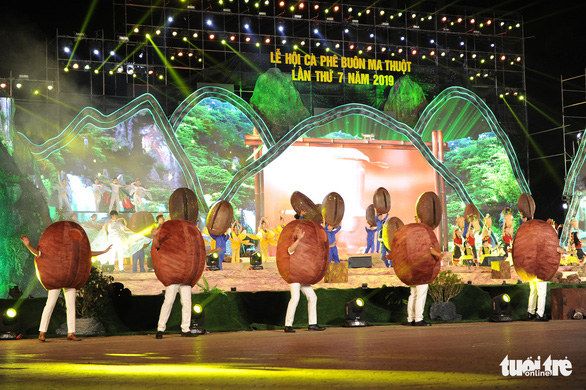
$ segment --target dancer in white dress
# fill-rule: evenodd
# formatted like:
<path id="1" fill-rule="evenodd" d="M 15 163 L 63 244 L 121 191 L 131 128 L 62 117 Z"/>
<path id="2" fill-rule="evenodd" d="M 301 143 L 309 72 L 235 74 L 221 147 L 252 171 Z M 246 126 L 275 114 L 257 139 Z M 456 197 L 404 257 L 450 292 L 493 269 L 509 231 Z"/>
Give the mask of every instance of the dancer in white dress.
<path id="1" fill-rule="evenodd" d="M 129 194 L 134 197 L 133 199 L 136 211 L 140 211 L 144 210 L 143 199 L 146 195 L 150 200 L 150 192 L 141 186 L 140 180 L 136 179 L 135 181 L 129 185 L 131 189 Z"/>
<path id="2" fill-rule="evenodd" d="M 59 172 L 59 181 L 58 190 L 59 196 L 58 194 L 59 210 L 64 208 L 67 210 L 72 210 L 68 197 L 69 189 L 67 179 L 63 173 L 64 172 Z"/>

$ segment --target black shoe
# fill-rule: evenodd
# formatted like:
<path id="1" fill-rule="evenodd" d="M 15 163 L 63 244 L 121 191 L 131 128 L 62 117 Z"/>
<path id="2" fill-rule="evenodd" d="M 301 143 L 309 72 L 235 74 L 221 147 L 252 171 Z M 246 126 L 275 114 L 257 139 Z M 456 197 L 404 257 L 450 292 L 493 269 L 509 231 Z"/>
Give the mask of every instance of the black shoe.
<path id="1" fill-rule="evenodd" d="M 530 320 L 534 320 L 537 316 L 538 315 L 534 314 L 528 312 L 527 319 Z"/>
<path id="2" fill-rule="evenodd" d="M 420 321 L 416 322 L 415 321 L 413 326 L 430 326 L 433 324 L 428 323 L 423 320 Z"/>
<path id="3" fill-rule="evenodd" d="M 294 333 L 296 332 L 294 328 L 291 326 L 285 326 L 284 331 L 286 333 Z"/>
<path id="4" fill-rule="evenodd" d="M 544 315 L 543 317 L 537 314 L 535 320 L 536 321 L 543 322 L 547 322 L 550 320 Z"/>
<path id="5" fill-rule="evenodd" d="M 183 337 L 197 337 L 198 335 L 194 333 L 190 332 L 182 332 L 181 335 Z"/>
<path id="6" fill-rule="evenodd" d="M 163 337 L 163 333 L 162 331 L 158 331 L 156 334 L 156 339 L 162 339 Z"/>
<path id="7" fill-rule="evenodd" d="M 309 331 L 323 331 L 327 328 L 319 326 L 316 324 L 311 324 L 313 325 L 309 325 L 308 328 Z"/>
<path id="8" fill-rule="evenodd" d="M 410 326 L 415 326 L 415 321 L 410 321 L 412 322 L 408 322 L 407 325 Z"/>

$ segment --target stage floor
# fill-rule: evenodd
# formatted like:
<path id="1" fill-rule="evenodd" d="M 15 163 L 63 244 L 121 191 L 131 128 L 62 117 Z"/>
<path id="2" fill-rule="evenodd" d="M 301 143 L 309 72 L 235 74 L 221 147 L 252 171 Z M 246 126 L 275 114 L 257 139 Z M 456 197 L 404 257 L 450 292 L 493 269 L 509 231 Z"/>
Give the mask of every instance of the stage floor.
<path id="1" fill-rule="evenodd" d="M 273 257 L 270 262 L 263 263 L 264 270 L 249 270 L 249 262 L 235 263 L 223 263 L 223 271 L 205 271 L 203 275 L 207 281 L 210 287 L 217 286 L 220 290 L 229 291 L 233 288 L 240 292 L 271 291 L 289 291 L 289 286 L 280 276 Z M 348 289 L 362 287 L 365 282 L 370 289 L 385 286 L 405 286 L 398 278 L 392 268 L 387 268 L 378 256 L 372 259 L 372 268 L 348 268 L 348 283 L 327 283 L 322 281 L 314 285 L 314 288 L 327 288 Z M 158 280 L 153 272 L 137 273 L 126 273 L 112 273 L 115 282 L 120 282 L 135 295 L 159 295 L 165 287 Z M 442 270 L 451 270 L 462 278 L 463 283 L 470 283 L 476 285 L 499 285 L 503 283 L 514 284 L 520 279 L 517 275 L 513 267 L 511 267 L 511 279 L 491 279 L 491 267 L 442 266 Z M 560 267 L 560 270 L 569 273 L 577 271 L 580 267 Z M 195 293 L 202 291 L 200 287 L 196 286 L 191 290 Z M 204 284 L 203 277 L 199 284 Z M 130 268 L 127 264 L 126 269 Z"/>
<path id="2" fill-rule="evenodd" d="M 214 333 L 194 338 L 184 338 L 176 334 L 166 334 L 162 340 L 156 340 L 154 335 L 85 338 L 80 342 L 71 342 L 60 338 L 41 343 L 34 339 L 28 340 L 0 341 L 0 385 L 1 389 L 138 388 L 144 389 L 189 388 L 266 388 L 289 389 L 311 388 L 320 389 L 458 388 L 571 389 L 583 388 L 586 380 L 586 340 L 584 336 L 586 321 L 551 321 L 547 323 L 529 322 L 497 323 L 437 324 L 430 327 L 386 326 L 362 328 L 330 328 L 323 332 L 310 332 L 301 328 L 294 334 L 285 334 L 282 330 L 247 332 Z M 519 377 L 503 376 L 501 363 L 506 356 L 511 360 L 561 359 L 571 363 L 572 371 L 569 376 L 533 377 Z"/>

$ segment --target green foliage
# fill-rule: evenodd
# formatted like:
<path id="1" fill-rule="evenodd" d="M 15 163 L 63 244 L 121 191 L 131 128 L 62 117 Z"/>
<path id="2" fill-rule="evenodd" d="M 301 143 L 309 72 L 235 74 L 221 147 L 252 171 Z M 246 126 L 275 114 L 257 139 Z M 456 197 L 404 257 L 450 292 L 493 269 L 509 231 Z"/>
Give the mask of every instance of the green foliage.
<path id="1" fill-rule="evenodd" d="M 99 319 L 102 314 L 104 309 L 108 304 L 110 300 L 107 291 L 109 284 L 113 282 L 113 276 L 105 276 L 102 271 L 97 268 L 92 266 L 89 277 L 85 285 L 77 291 L 76 302 L 76 314 L 81 317 L 86 318 L 92 318 Z M 64 299 L 60 297 L 59 302 L 63 307 L 65 304 Z"/>
<path id="2" fill-rule="evenodd" d="M 219 289 L 216 285 L 211 288 L 205 276 L 202 276 L 203 284 L 199 283 L 197 285 L 201 290 L 202 293 L 208 293 L 226 295 L 226 291 Z"/>
<path id="3" fill-rule="evenodd" d="M 434 302 L 447 302 L 459 294 L 462 290 L 464 286 L 462 283 L 462 279 L 456 274 L 452 273 L 452 270 L 441 271 L 433 282 L 429 284 L 429 288 L 428 292 Z"/>
<path id="4" fill-rule="evenodd" d="M 521 192 L 512 171 L 508 157 L 502 145 L 494 133 L 486 133 L 479 136 L 478 141 L 467 138 L 454 141 L 449 143 L 450 150 L 445 153 L 445 165 L 461 179 L 474 203 L 483 214 L 489 213 L 493 219 L 494 231 L 498 238 L 499 215 L 505 207 L 516 204 Z M 463 215 L 465 205 L 459 198 L 456 193 L 447 193 L 447 215 L 455 220 L 455 215 Z"/>
<path id="5" fill-rule="evenodd" d="M 246 165 L 252 151 L 244 143 L 244 136 L 253 132 L 253 126 L 243 113 L 230 104 L 213 99 L 205 99 L 190 112 L 183 120 L 176 132 L 176 136 L 195 169 L 207 200 L 212 201 L 216 200 L 237 171 Z M 238 193 L 231 201 L 235 209 L 254 209 L 254 195 L 253 188 L 254 178 L 249 178 L 241 187 Z"/>

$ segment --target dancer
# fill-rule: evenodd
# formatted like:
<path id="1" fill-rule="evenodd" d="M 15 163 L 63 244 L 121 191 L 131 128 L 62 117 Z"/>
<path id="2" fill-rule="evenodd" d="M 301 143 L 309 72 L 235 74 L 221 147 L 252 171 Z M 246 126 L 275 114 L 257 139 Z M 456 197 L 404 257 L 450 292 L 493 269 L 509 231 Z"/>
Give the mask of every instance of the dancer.
<path id="1" fill-rule="evenodd" d="M 67 340 L 74 341 L 80 341 L 82 340 L 75 335 L 76 327 L 76 306 L 75 302 L 76 298 L 76 288 L 63 288 L 66 305 L 66 312 L 68 333 Z M 61 290 L 62 289 L 50 289 L 48 292 L 48 296 L 41 318 L 39 329 L 39 335 L 38 339 L 42 342 L 46 341 L 46 334 L 53 311 Z M 21 235 L 20 239 L 23 243 L 35 257 L 41 257 L 43 248 L 35 248 L 31 246 L 29 238 L 25 235 Z M 91 256 L 94 257 L 99 256 L 107 252 L 111 249 L 111 245 L 104 251 L 91 252 Z"/>
<path id="2" fill-rule="evenodd" d="M 66 175 L 65 176 L 61 170 L 58 175 L 59 181 L 58 190 L 58 194 L 59 209 L 72 210 L 69 200 L 68 196 L 70 191 L 67 180 Z"/>
<path id="3" fill-rule="evenodd" d="M 136 211 L 140 211 L 144 210 L 143 199 L 145 196 L 150 199 L 151 196 L 149 191 L 142 187 L 139 179 L 134 180 L 136 181 L 129 185 L 131 189 L 129 195 L 133 196 L 134 203 Z"/>
<path id="4" fill-rule="evenodd" d="M 376 224 L 377 228 L 376 230 L 377 236 L 379 239 L 377 241 L 376 251 L 377 253 L 381 252 L 381 255 L 381 258 L 384 258 L 384 253 L 386 249 L 383 244 L 383 251 L 382 253 L 381 250 L 381 240 L 380 240 L 382 233 L 383 226 L 386 221 L 388 217 L 388 213 L 384 214 L 379 214 L 377 215 Z"/>
<path id="5" fill-rule="evenodd" d="M 410 294 L 407 305 L 407 321 L 410 326 L 431 326 L 431 324 L 425 321 L 423 317 L 429 284 L 423 284 L 419 285 L 414 285 L 410 286 Z M 431 255 L 437 259 L 441 259 L 441 252 L 437 251 L 433 246 L 429 248 Z"/>
<path id="6" fill-rule="evenodd" d="M 285 327 L 284 331 L 288 333 L 295 333 L 295 329 L 293 327 L 295 313 L 300 297 L 300 292 L 303 292 L 307 299 L 308 305 L 308 330 L 313 331 L 322 331 L 327 328 L 317 325 L 317 297 L 311 285 L 310 284 L 290 283 L 290 287 L 291 297 L 287 309 L 285 321 Z M 295 253 L 298 246 L 305 236 L 305 232 L 300 227 L 296 227 L 293 236 L 293 242 L 286 248 L 291 257 L 290 261 L 295 262 Z"/>
<path id="7" fill-rule="evenodd" d="M 474 261 L 477 262 L 478 257 L 477 252 L 476 245 L 475 247 L 476 239 L 476 231 L 474 226 L 471 222 L 468 228 L 467 235 L 467 241 L 469 242 L 471 250 L 472 250 Z"/>
<path id="8" fill-rule="evenodd" d="M 269 259 L 268 252 L 269 245 L 275 245 L 274 240 L 274 234 L 269 228 L 268 220 L 264 216 L 260 222 L 258 231 L 256 235 L 250 235 L 248 236 L 254 239 L 259 240 L 259 250 L 262 257 L 262 261 L 266 263 Z"/>
<path id="9" fill-rule="evenodd" d="M 462 230 L 458 227 L 457 226 L 454 230 L 453 235 L 454 244 L 453 259 L 453 265 L 457 265 L 464 251 L 464 248 L 462 236 Z"/>
<path id="10" fill-rule="evenodd" d="M 253 244 L 249 241 L 245 240 L 247 233 L 242 228 L 241 224 L 237 221 L 235 221 L 232 226 L 231 237 L 230 239 L 231 243 L 232 257 L 232 262 L 237 263 L 241 262 L 240 257 L 241 247 L 244 243 L 244 245 L 249 245 Z"/>
<path id="11" fill-rule="evenodd" d="M 341 226 L 333 227 L 326 223 L 325 225 L 326 233 L 328 238 L 329 246 L 329 260 L 331 263 L 332 259 L 335 263 L 340 263 L 338 254 L 336 236 L 335 238 L 336 233 L 340 231 Z"/>
<path id="12" fill-rule="evenodd" d="M 503 240 L 504 245 L 503 249 L 505 253 L 504 256 L 508 258 L 509 252 L 510 247 L 511 249 L 513 234 L 513 230 L 512 226 L 505 223 L 503 230 L 502 238 Z"/>
<path id="13" fill-rule="evenodd" d="M 120 273 L 124 273 L 124 255 L 123 257 L 124 248 L 123 243 L 124 239 L 123 228 L 126 227 L 126 222 L 124 218 L 120 218 L 118 212 L 115 210 L 110 210 L 110 215 L 111 219 L 103 226 L 107 235 L 108 241 L 114 249 L 110 259 L 109 264 L 115 264 L 116 257 L 118 260 L 118 270 Z"/>
<path id="14" fill-rule="evenodd" d="M 197 337 L 197 334 L 190 331 L 191 320 L 192 288 L 190 284 L 173 283 L 166 286 L 164 296 L 164 301 L 161 307 L 159 319 L 157 327 L 156 339 L 162 339 L 166 326 L 169 317 L 178 291 L 179 291 L 182 309 L 181 337 Z M 161 246 L 165 241 L 174 239 L 172 235 L 168 235 L 160 240 L 159 234 L 162 228 L 160 224 L 159 226 L 152 230 L 153 238 L 152 245 L 153 249 L 157 251 L 161 250 Z M 194 229 L 200 237 L 198 241 L 197 236 L 189 236 L 194 243 L 204 244 L 198 229 Z M 193 260 L 187 257 L 185 261 Z"/>
<path id="15" fill-rule="evenodd" d="M 92 184 L 93 191 L 95 204 L 95 210 L 96 212 L 100 211 L 100 207 L 102 198 L 102 195 L 104 191 L 104 185 L 99 183 L 99 181 L 97 178 L 94 180 L 94 184 Z"/>
<path id="16" fill-rule="evenodd" d="M 230 237 L 231 230 L 229 227 L 224 234 L 219 235 L 215 235 L 209 232 L 210 237 L 215 241 L 215 250 L 219 256 L 219 266 L 220 270 L 224 269 L 222 265 L 225 257 L 226 252 L 226 248 L 227 242 Z"/>
<path id="17" fill-rule="evenodd" d="M 582 247 L 583 242 L 579 237 L 579 231 L 575 230 L 571 232 L 571 242 L 573 245 L 576 251 L 576 257 L 580 260 L 578 261 L 582 262 L 584 258 L 584 253 Z"/>
<path id="18" fill-rule="evenodd" d="M 364 227 L 367 234 L 367 245 L 364 253 L 373 253 L 375 245 L 374 244 L 374 240 L 375 234 L 378 229 L 376 225 L 372 226 L 373 225 L 368 225 Z"/>
<path id="19" fill-rule="evenodd" d="M 120 188 L 123 187 L 128 187 L 125 185 L 120 185 L 117 178 L 114 178 L 112 182 L 113 183 L 106 183 L 110 185 L 111 189 L 111 196 L 109 208 L 109 212 L 114 210 L 118 212 L 119 211 L 120 195 Z"/>

